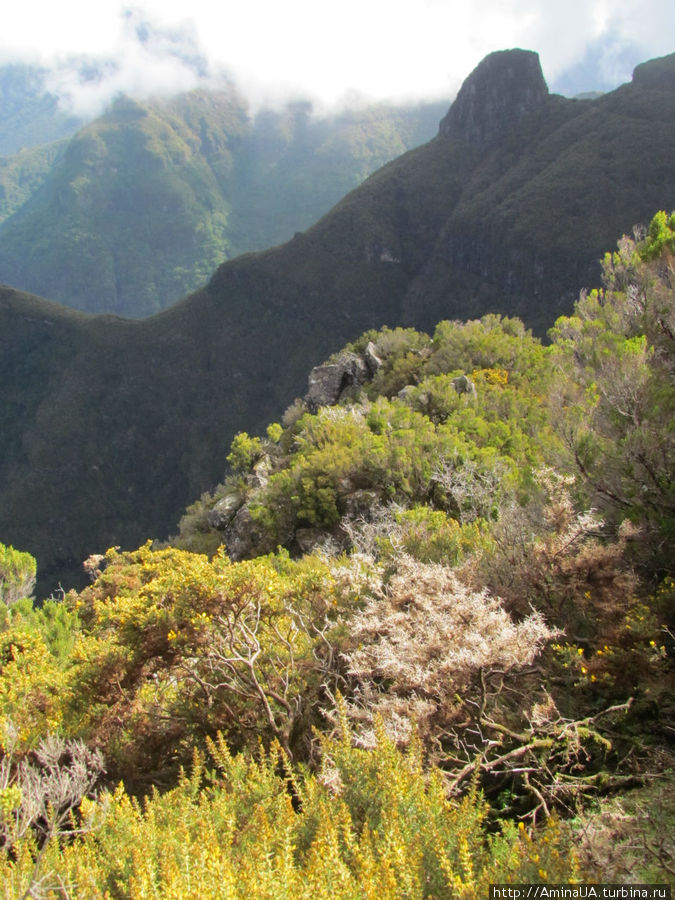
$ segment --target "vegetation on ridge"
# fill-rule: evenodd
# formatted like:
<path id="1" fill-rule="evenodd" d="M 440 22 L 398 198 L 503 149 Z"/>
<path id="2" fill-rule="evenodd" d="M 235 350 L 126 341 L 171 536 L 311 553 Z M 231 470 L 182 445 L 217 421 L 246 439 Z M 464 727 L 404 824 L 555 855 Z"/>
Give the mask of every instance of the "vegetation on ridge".
<path id="1" fill-rule="evenodd" d="M 6 547 L 0 565 L 6 606 L 0 609 L 0 721 L 4 733 L 0 775 L 0 874 L 6 897 L 249 897 L 439 898 L 483 896 L 489 883 L 601 880 L 670 881 L 675 870 L 675 850 L 653 813 L 624 820 L 631 871 L 620 868 L 592 811 L 610 801 L 626 811 L 663 784 L 661 816 L 672 817 L 667 771 L 672 770 L 675 505 L 672 491 L 675 345 L 673 218 L 660 212 L 642 240 L 624 238 L 604 262 L 604 288 L 581 297 L 572 315 L 558 320 L 546 347 L 516 320 L 490 316 L 474 322 L 440 322 L 432 337 L 407 329 L 371 331 L 332 358 L 324 375 L 351 373 L 328 402 L 298 401 L 261 438 L 241 433 L 232 443 L 229 478 L 190 507 L 172 544 L 110 551 L 87 560 L 91 586 L 37 606 L 16 591 L 32 577 L 31 559 Z"/>

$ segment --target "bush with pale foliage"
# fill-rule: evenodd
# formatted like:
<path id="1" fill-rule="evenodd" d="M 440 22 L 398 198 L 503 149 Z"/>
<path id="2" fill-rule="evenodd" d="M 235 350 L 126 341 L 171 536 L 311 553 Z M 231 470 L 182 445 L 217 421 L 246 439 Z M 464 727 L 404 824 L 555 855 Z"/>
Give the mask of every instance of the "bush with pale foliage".
<path id="1" fill-rule="evenodd" d="M 530 664 L 544 644 L 558 633 L 547 626 L 541 614 L 534 612 L 518 623 L 513 620 L 497 598 L 484 591 L 473 591 L 462 584 L 450 568 L 439 564 L 424 564 L 403 555 L 394 575 L 350 622 L 350 630 L 354 648 L 345 654 L 348 670 L 355 681 L 354 700 L 349 704 L 352 715 L 364 724 L 360 741 L 369 745 L 373 739 L 372 723 L 376 715 L 382 716 L 389 732 L 403 743 L 409 738 L 414 721 L 423 732 L 449 725 L 462 713 L 465 698 L 473 694 L 483 672 L 494 669 L 509 672 Z"/>

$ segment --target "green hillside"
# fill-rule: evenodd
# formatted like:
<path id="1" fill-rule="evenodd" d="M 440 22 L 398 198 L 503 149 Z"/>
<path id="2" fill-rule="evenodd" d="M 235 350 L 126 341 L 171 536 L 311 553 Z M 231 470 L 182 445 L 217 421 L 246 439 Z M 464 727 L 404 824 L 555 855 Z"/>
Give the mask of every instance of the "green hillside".
<path id="1" fill-rule="evenodd" d="M 88 554 L 171 534 L 186 504 L 222 481 L 231 437 L 242 429 L 258 435 L 298 396 L 305 395 L 307 371 L 367 329 L 408 324 L 431 331 L 439 320 L 477 318 L 487 313 L 520 314 L 541 335 L 559 314 L 572 311 L 571 294 L 600 283 L 599 260 L 620 234 L 650 220 L 655 209 L 675 207 L 675 173 L 670 164 L 675 128 L 673 57 L 640 68 L 634 82 L 594 101 L 568 101 L 547 94 L 535 54 L 514 51 L 491 56 L 468 78 L 456 102 L 461 113 L 448 118 L 436 139 L 386 165 L 311 228 L 280 247 L 239 257 L 222 265 L 204 288 L 156 316 L 140 321 L 80 314 L 7 288 L 0 294 L 0 361 L 3 392 L 0 468 L 0 537 L 38 557 L 44 586 L 72 578 Z M 473 143 L 496 114 L 499 139 Z M 127 111 L 142 133 L 150 116 L 132 104 Z M 472 200 L 486 212 L 480 228 L 471 217 Z M 171 146 L 180 157 L 187 145 L 176 138 Z M 573 204 L 588 217 L 571 217 Z"/>
<path id="2" fill-rule="evenodd" d="M 145 103 L 119 98 L 108 113 L 83 128 L 58 155 L 26 158 L 26 152 L 4 161 L 2 172 L 7 196 L 0 234 L 0 280 L 80 309 L 139 317 L 154 313 L 205 282 L 219 263 L 242 252 L 278 244 L 308 226 L 381 164 L 433 136 L 444 107 L 439 104 L 400 109 L 382 106 L 325 118 L 313 118 L 309 104 L 295 104 L 279 112 L 263 111 L 252 118 L 236 90 L 198 91 L 167 101 Z"/>
<path id="3" fill-rule="evenodd" d="M 41 186 L 47 178 L 51 169 L 65 148 L 65 141 L 24 150 L 7 157 L 0 157 L 0 223 L 17 211 Z"/>

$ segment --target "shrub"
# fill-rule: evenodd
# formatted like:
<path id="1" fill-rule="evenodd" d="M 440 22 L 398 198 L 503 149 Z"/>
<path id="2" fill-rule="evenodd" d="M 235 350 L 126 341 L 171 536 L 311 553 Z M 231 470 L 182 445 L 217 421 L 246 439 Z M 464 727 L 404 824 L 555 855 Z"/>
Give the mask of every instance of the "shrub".
<path id="1" fill-rule="evenodd" d="M 36 570 L 36 560 L 29 554 L 16 550 L 12 547 L 0 543 L 0 601 L 9 607 L 24 598 L 29 597 L 35 584 Z"/>
<path id="2" fill-rule="evenodd" d="M 91 586 L 66 600 L 79 611 L 82 627 L 71 653 L 64 717 L 68 732 L 84 737 L 103 748 L 110 773 L 145 788 L 148 778 L 172 784 L 180 764 L 189 761 L 193 748 L 206 735 L 222 730 L 237 749 L 277 738 L 289 755 L 307 755 L 312 727 L 320 718 L 319 706 L 325 682 L 331 678 L 332 632 L 352 605 L 358 588 L 333 572 L 328 562 L 312 556 L 295 562 L 283 553 L 232 564 L 222 553 L 213 558 L 174 549 L 153 550 L 147 545 L 132 552 L 108 551 L 105 567 Z"/>
<path id="3" fill-rule="evenodd" d="M 121 788 L 97 801 L 84 801 L 80 808 L 87 821 L 99 824 L 60 847 L 51 841 L 44 855 L 42 868 L 80 898 L 111 896 L 133 900 L 151 896 L 235 900 L 404 900 L 485 897 L 491 882 L 566 882 L 580 877 L 576 862 L 556 821 L 537 831 L 506 825 L 496 833 L 488 834 L 485 803 L 474 791 L 460 802 L 449 802 L 440 773 L 425 769 L 418 744 L 403 754 L 380 732 L 373 751 L 355 748 L 348 729 L 341 738 L 323 741 L 323 767 L 318 775 L 294 772 L 278 747 L 258 756 L 232 755 L 222 738 L 210 744 L 214 768 L 205 772 L 203 760 L 197 755 L 190 778 L 183 774 L 175 789 L 148 797 L 143 804 L 130 800 Z M 0 854 L 0 879 L 9 900 L 15 885 L 24 883 L 33 866 L 32 848 L 21 846 L 12 860 Z"/>
<path id="4" fill-rule="evenodd" d="M 376 715 L 381 715 L 389 732 L 405 743 L 409 738 L 415 722 L 429 743 L 438 741 L 447 728 L 467 715 L 467 702 L 476 699 L 485 672 L 495 668 L 505 674 L 530 664 L 541 648 L 556 632 L 546 626 L 541 615 L 535 612 L 518 623 L 512 620 L 499 601 L 484 591 L 472 591 L 461 583 L 449 567 L 436 564 L 423 564 L 404 556 L 398 560 L 395 573 L 351 620 L 349 627 L 353 648 L 345 654 L 348 670 L 355 682 L 349 708 L 352 716 L 364 724 L 359 739 L 366 744 L 374 740 L 373 723 Z"/>

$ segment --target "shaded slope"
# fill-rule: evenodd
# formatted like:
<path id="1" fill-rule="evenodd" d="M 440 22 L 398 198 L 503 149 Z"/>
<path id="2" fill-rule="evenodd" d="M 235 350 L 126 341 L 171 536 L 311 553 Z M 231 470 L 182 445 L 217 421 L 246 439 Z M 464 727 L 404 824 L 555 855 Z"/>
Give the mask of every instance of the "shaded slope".
<path id="1" fill-rule="evenodd" d="M 647 222 L 657 207 L 675 207 L 675 176 L 669 164 L 675 133 L 673 58 L 659 62 L 656 86 L 641 79 L 595 101 L 567 101 L 541 91 L 541 73 L 529 54 L 517 51 L 497 56 L 499 66 L 474 72 L 462 90 L 470 96 L 477 79 L 485 78 L 489 110 L 501 107 L 502 129 L 498 139 L 472 143 L 481 107 L 472 110 L 470 132 L 459 124 L 380 170 L 307 232 L 270 251 L 242 256 L 221 266 L 205 288 L 157 316 L 140 322 L 81 315 L 8 290 L 2 295 L 2 393 L 12 401 L 3 419 L 6 448 L 0 464 L 0 540 L 36 554 L 44 577 L 74 570 L 85 556 L 114 544 L 131 545 L 172 531 L 185 505 L 221 479 L 228 445 L 236 430 L 258 431 L 304 390 L 308 369 L 367 328 L 408 321 L 425 329 L 441 318 L 464 318 L 492 311 L 520 314 L 540 331 L 571 306 L 567 298 L 593 276 L 598 256 L 636 222 Z M 520 86 L 505 98 L 489 88 L 519 59 L 526 60 Z"/>
<path id="2" fill-rule="evenodd" d="M 431 321 L 446 314 L 448 280 L 458 285 L 450 294 L 458 313 L 465 316 L 481 310 L 506 308 L 543 332 L 555 316 L 568 310 L 580 286 L 598 283 L 600 259 L 617 234 L 630 232 L 634 224 L 648 222 L 653 209 L 675 205 L 675 183 L 669 146 L 675 138 L 675 55 L 644 66 L 644 72 L 658 71 L 659 79 L 641 78 L 639 69 L 634 82 L 594 101 L 569 101 L 553 96 L 537 111 L 523 118 L 521 130 L 501 142 L 498 150 L 488 154 L 463 191 L 462 197 L 446 222 L 421 276 L 411 289 L 404 320 L 415 321 L 414 301 L 423 297 Z M 460 292 L 468 306 L 461 307 Z"/>
<path id="3" fill-rule="evenodd" d="M 42 584 L 54 589 L 59 578 L 69 581 L 87 554 L 114 544 L 134 545 L 151 535 L 168 534 L 188 501 L 221 478 L 231 434 L 243 423 L 254 429 L 264 427 L 302 387 L 307 363 L 318 362 L 332 347 L 331 336 L 305 315 L 293 319 L 293 331 L 269 327 L 277 312 L 269 303 L 249 304 L 245 292 L 235 293 L 226 306 L 208 292 L 196 295 L 165 316 L 141 322 L 79 313 L 4 288 L 0 294 L 0 379 L 3 385 L 0 458 L 0 532 L 8 543 L 31 549 L 39 559 Z"/>

